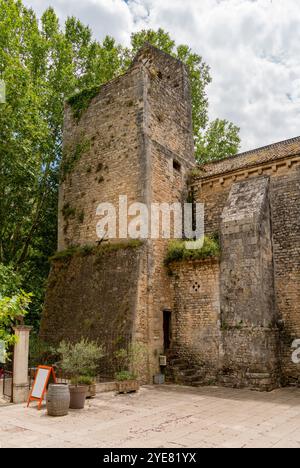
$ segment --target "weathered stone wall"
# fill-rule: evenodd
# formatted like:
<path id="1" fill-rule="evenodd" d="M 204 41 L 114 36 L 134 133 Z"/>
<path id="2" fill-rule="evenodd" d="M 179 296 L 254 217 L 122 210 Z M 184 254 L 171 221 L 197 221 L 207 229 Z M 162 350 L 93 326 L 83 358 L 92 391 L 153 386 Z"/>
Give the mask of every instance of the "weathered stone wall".
<path id="1" fill-rule="evenodd" d="M 269 182 L 268 178 L 261 177 L 233 184 L 230 194 L 221 217 L 221 248 L 222 252 L 221 271 L 221 292 L 222 326 L 245 326 L 274 327 L 275 323 L 273 258 L 269 198 Z"/>
<path id="2" fill-rule="evenodd" d="M 171 267 L 172 274 L 171 279 L 174 297 L 174 314 L 172 320 L 172 350 L 176 352 L 176 356 L 189 362 L 189 369 L 193 366 L 202 371 L 203 384 L 217 380 L 220 367 L 221 367 L 220 356 L 221 333 L 220 320 L 219 268 L 219 259 L 208 259 L 204 260 L 175 262 Z"/>
<path id="3" fill-rule="evenodd" d="M 221 248 L 222 252 L 220 289 L 221 299 L 221 325 L 223 332 L 223 370 L 225 382 L 235 386 L 249 385 L 255 388 L 260 387 L 270 389 L 278 386 L 279 367 L 279 348 L 277 338 L 277 325 L 275 305 L 273 259 L 269 194 L 269 179 L 265 177 L 259 177 L 233 184 L 226 204 L 221 217 Z"/>
<path id="4" fill-rule="evenodd" d="M 158 53 L 156 49 L 150 48 L 150 60 L 148 50 L 146 60 L 142 59 L 145 67 L 145 88 L 147 92 L 145 99 L 145 154 L 149 161 L 148 171 L 149 183 L 148 199 L 149 203 L 181 203 L 186 195 L 186 182 L 188 172 L 194 165 L 192 122 L 189 83 L 186 69 L 181 63 L 165 54 Z M 163 334 L 163 311 L 167 309 L 171 310 L 173 306 L 172 292 L 168 275 L 164 265 L 169 239 L 164 239 L 164 234 L 160 225 L 160 239 L 148 241 L 148 267 L 144 279 L 140 279 L 146 293 L 145 301 L 148 305 L 148 327 L 149 375 L 152 376 L 159 371 L 159 354 L 164 351 Z"/>
<path id="5" fill-rule="evenodd" d="M 66 106 L 64 133 L 64 146 L 65 162 L 77 154 L 75 163 L 65 176 L 60 188 L 59 211 L 59 251 L 73 245 L 95 244 L 97 240 L 96 233 L 96 207 L 101 202 L 108 202 L 118 206 L 119 195 L 127 195 L 129 204 L 133 202 L 153 203 L 181 201 L 185 195 L 187 172 L 194 165 L 193 150 L 192 119 L 188 74 L 182 63 L 150 46 L 145 46 L 137 56 L 130 70 L 124 75 L 101 87 L 98 94 L 94 97 L 78 122 L 74 118 L 71 106 Z M 145 379 L 151 382 L 153 374 L 159 370 L 158 356 L 163 350 L 163 310 L 173 306 L 170 282 L 163 264 L 168 243 L 168 239 L 146 240 L 139 257 L 130 263 L 130 251 L 123 257 L 107 257 L 102 272 L 93 270 L 89 259 L 83 260 L 90 267 L 75 263 L 74 270 L 72 260 L 68 271 L 53 266 L 43 320 L 42 331 L 55 328 L 57 323 L 65 323 L 63 333 L 67 338 L 83 319 L 95 330 L 95 334 L 100 333 L 100 328 L 94 323 L 107 323 L 111 314 L 115 314 L 114 329 L 123 331 L 123 300 L 130 311 L 125 319 L 124 332 L 131 330 L 133 338 L 147 345 L 148 359 Z M 91 285 L 96 288 L 97 282 L 103 284 L 114 297 L 106 312 L 105 303 L 110 299 L 105 295 L 102 301 L 103 309 L 97 308 L 93 298 L 100 298 Z M 73 289 L 91 297 L 88 308 L 72 307 L 77 295 L 73 296 Z M 59 275 L 63 295 L 50 283 Z M 120 285 L 123 275 L 128 275 L 124 283 L 124 290 Z M 79 146 L 82 154 L 75 153 Z M 85 273 L 84 282 L 80 271 Z M 109 286 L 104 277 L 109 277 Z"/>
<path id="6" fill-rule="evenodd" d="M 143 74 L 141 69 L 137 66 L 129 70 L 128 73 L 108 83 L 100 88 L 99 92 L 92 100 L 88 108 L 83 112 L 79 122 L 73 117 L 73 111 L 70 105 L 66 105 L 64 125 L 64 159 L 62 167 L 66 167 L 66 173 L 60 186 L 58 232 L 58 250 L 63 250 L 70 245 L 94 244 L 98 239 L 96 233 L 96 209 L 99 203 L 110 202 L 118 209 L 120 195 L 127 195 L 129 203 L 145 200 L 146 162 L 143 151 Z M 68 161 L 76 160 L 69 168 Z"/>
<path id="7" fill-rule="evenodd" d="M 196 201 L 204 203 L 206 234 L 220 233 L 223 250 L 220 270 L 217 262 L 187 263 L 176 266 L 177 273 L 171 280 L 163 264 L 168 244 L 161 229 L 159 239 L 146 240 L 137 250 L 122 249 L 109 252 L 103 257 L 91 254 L 54 262 L 50 276 L 41 332 L 59 340 L 82 332 L 91 338 L 102 337 L 104 329 L 145 343 L 149 352 L 143 380 L 151 382 L 153 374 L 159 371 L 158 356 L 164 350 L 163 335 L 163 310 L 173 310 L 176 315 L 174 332 L 176 348 L 202 366 L 204 377 L 218 379 L 225 384 L 269 389 L 276 384 L 280 366 L 286 382 L 298 379 L 299 367 L 291 363 L 291 345 L 294 338 L 300 338 L 299 298 L 300 282 L 299 253 L 300 245 L 300 173 L 299 140 L 295 139 L 280 145 L 274 145 L 256 153 L 252 152 L 202 167 L 191 182 Z M 194 156 L 190 91 L 187 69 L 178 61 L 147 44 L 138 54 L 127 73 L 101 87 L 79 119 L 74 118 L 72 109 L 68 104 L 65 109 L 63 169 L 59 200 L 58 250 L 62 251 L 71 246 L 96 245 L 96 209 L 99 203 L 108 202 L 118 208 L 119 195 L 127 195 L 128 202 L 159 203 L 184 202 L 188 192 L 187 181 L 189 172 L 195 165 Z M 200 283 L 199 290 L 190 290 L 190 285 Z M 117 230 L 115 242 L 120 241 Z M 229 219 L 233 212 L 236 219 Z"/>
<path id="8" fill-rule="evenodd" d="M 79 120 L 74 117 L 73 108 L 66 103 L 64 125 L 64 153 L 59 198 L 58 237 L 58 250 L 63 251 L 71 246 L 96 246 L 99 240 L 96 233 L 97 216 L 96 210 L 99 203 L 111 203 L 115 208 L 118 217 L 119 199 L 121 195 L 127 196 L 128 206 L 134 202 L 147 202 L 148 190 L 148 161 L 145 155 L 145 70 L 138 60 L 125 74 L 102 86 L 81 115 Z M 147 267 L 148 257 L 146 243 L 138 249 L 117 249 L 102 255 L 77 255 L 63 262 L 57 260 L 53 263 L 49 279 L 46 299 L 41 326 L 41 336 L 45 339 L 58 342 L 62 338 L 76 340 L 82 335 L 102 342 L 108 350 L 113 343 L 138 339 L 145 342 L 148 335 L 148 323 L 147 306 L 140 288 L 140 275 Z M 119 225 L 117 221 L 116 238 L 110 240 L 113 244 L 128 240 L 126 235 L 119 236 Z M 150 379 L 146 369 L 144 378 Z M 143 315 L 139 316 L 138 307 Z"/>
<path id="9" fill-rule="evenodd" d="M 291 346 L 294 340 L 300 338 L 300 164 L 296 169 L 292 170 L 285 174 L 279 174 L 270 180 L 272 218 L 274 258 L 275 280 L 275 297 L 278 316 L 279 316 L 281 332 L 281 362 L 283 373 L 283 384 L 299 381 L 300 371 L 300 366 L 293 363 L 291 358 L 292 352 Z"/>
<path id="10" fill-rule="evenodd" d="M 262 289 L 259 301 L 253 283 L 249 278 L 250 287 L 240 293 L 248 293 L 250 300 L 254 301 L 254 305 L 249 309 L 245 306 L 245 312 L 249 327 L 244 329 L 235 321 L 235 315 L 239 311 L 238 300 L 238 291 L 233 291 L 231 313 L 227 316 L 228 324 L 223 322 L 223 327 L 230 326 L 239 328 L 223 330 L 223 353 L 225 374 L 236 374 L 224 379 L 224 383 L 232 384 L 242 378 L 246 383 L 251 381 L 254 386 L 267 386 L 271 380 L 276 381 L 279 368 L 282 383 L 294 382 L 299 379 L 300 366 L 291 362 L 292 351 L 291 346 L 294 339 L 300 337 L 300 296 L 300 269 L 299 265 L 300 251 L 300 172 L 299 141 L 293 140 L 261 151 L 262 155 L 254 152 L 234 158 L 232 164 L 229 160 L 203 167 L 199 176 L 195 179 L 193 184 L 196 200 L 205 204 L 205 229 L 208 234 L 217 232 L 221 233 L 221 218 L 233 184 L 265 177 L 269 178 L 269 195 L 271 226 L 271 236 L 273 255 L 272 267 L 274 278 L 274 297 L 272 297 L 270 262 L 261 273 Z M 241 266 L 239 257 L 233 258 L 239 244 L 223 246 L 223 255 L 233 256 L 232 283 L 238 286 L 241 277 L 240 272 Z M 278 329 L 260 329 L 259 319 L 256 324 L 255 314 L 256 304 L 265 312 L 261 318 L 271 322 L 275 320 Z M 252 246 L 253 254 L 250 254 L 251 232 L 248 239 L 250 258 L 254 259 L 260 249 L 269 250 L 270 246 Z M 256 372 L 242 372 L 243 363 L 248 362 L 251 369 L 261 369 L 262 374 L 260 379 Z M 274 317 L 269 315 L 270 308 L 268 304 L 274 299 Z M 226 293 L 221 291 L 222 301 L 226 300 Z M 230 171 L 226 172 L 226 165 L 230 166 Z M 251 166 L 246 164 L 251 158 Z M 280 152 L 286 153 L 280 158 Z M 254 320 L 251 326 L 248 320 Z M 244 316 L 241 320 L 246 321 Z"/>
<path id="11" fill-rule="evenodd" d="M 68 338 L 77 341 L 81 336 L 102 342 L 112 341 L 124 337 L 127 341 L 131 338 L 133 331 L 137 297 L 137 285 L 139 273 L 139 265 L 143 255 L 144 247 L 131 247 L 124 245 L 125 247 L 111 250 L 100 249 L 96 252 L 85 254 L 78 254 L 53 261 L 49 279 L 40 332 L 45 341 L 57 344 L 63 339 Z"/>
<path id="12" fill-rule="evenodd" d="M 241 388 L 244 387 L 249 387 L 260 391 L 265 390 L 269 391 L 279 386 L 280 367 L 279 358 L 279 339 L 278 330 L 254 326 L 246 327 L 232 327 L 227 330 L 222 330 L 222 353 L 220 353 L 220 360 L 222 367 L 219 377 L 219 382 L 226 386 Z"/>

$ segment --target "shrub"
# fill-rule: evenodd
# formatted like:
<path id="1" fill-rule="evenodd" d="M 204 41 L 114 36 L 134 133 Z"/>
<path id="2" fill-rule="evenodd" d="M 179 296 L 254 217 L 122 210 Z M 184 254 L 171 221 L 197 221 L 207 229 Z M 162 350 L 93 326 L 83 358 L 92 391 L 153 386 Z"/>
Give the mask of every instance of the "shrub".
<path id="1" fill-rule="evenodd" d="M 114 353 L 117 361 L 119 370 L 115 376 L 117 380 L 134 380 L 139 378 L 142 374 L 143 370 L 145 366 L 146 354 L 146 350 L 145 346 L 139 343 L 135 343 L 130 345 L 127 349 L 122 349 Z"/>
<path id="2" fill-rule="evenodd" d="M 170 242 L 168 249 L 167 255 L 165 261 L 166 266 L 175 261 L 190 260 L 195 260 L 204 259 L 210 257 L 216 257 L 220 255 L 220 246 L 217 238 L 205 236 L 203 245 L 201 248 L 191 249 L 186 249 L 186 241 L 176 240 Z"/>
<path id="3" fill-rule="evenodd" d="M 0 293 L 0 340 L 4 342 L 5 351 L 10 346 L 15 344 L 16 340 L 16 337 L 12 330 L 13 325 L 19 320 L 23 318 L 26 314 L 28 310 L 28 307 L 31 302 L 32 293 L 25 293 L 22 289 L 19 292 L 9 297 L 5 296 Z M 9 356 L 5 355 L 6 359 Z"/>
<path id="4" fill-rule="evenodd" d="M 94 378 L 90 376 L 84 375 L 83 376 L 79 376 L 79 377 L 74 379 L 73 377 L 71 380 L 71 384 L 74 385 L 84 385 L 89 386 L 93 384 L 94 382 Z"/>
<path id="5" fill-rule="evenodd" d="M 90 342 L 83 338 L 80 342 L 73 344 L 62 341 L 59 346 L 58 351 L 61 356 L 61 368 L 72 377 L 72 381 L 77 385 L 82 376 L 91 376 L 95 375 L 99 359 L 103 357 L 103 352 L 102 347 L 95 342 Z"/>
<path id="6" fill-rule="evenodd" d="M 100 86 L 94 86 L 96 87 L 92 87 L 84 89 L 80 92 L 73 95 L 73 96 L 69 97 L 67 101 L 68 103 L 71 107 L 72 108 L 73 116 L 76 121 L 79 121 L 82 115 L 87 108 L 88 108 L 91 101 L 99 92 L 100 90 Z"/>
<path id="7" fill-rule="evenodd" d="M 115 376 L 117 381 L 121 381 L 136 380 L 137 376 L 128 371 L 121 371 L 117 373 L 116 374 Z"/>

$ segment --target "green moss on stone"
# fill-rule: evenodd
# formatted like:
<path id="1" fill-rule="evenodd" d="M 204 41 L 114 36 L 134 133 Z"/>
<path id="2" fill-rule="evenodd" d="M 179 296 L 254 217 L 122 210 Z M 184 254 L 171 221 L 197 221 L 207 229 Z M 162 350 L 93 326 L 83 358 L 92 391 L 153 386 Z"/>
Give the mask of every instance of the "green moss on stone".
<path id="1" fill-rule="evenodd" d="M 72 96 L 67 99 L 67 103 L 71 106 L 74 119 L 78 122 L 80 119 L 83 113 L 89 106 L 92 99 L 99 93 L 101 86 L 98 85 L 98 86 L 87 88 L 76 94 Z"/>
<path id="2" fill-rule="evenodd" d="M 85 214 L 84 215 L 84 210 L 80 210 L 82 211 L 77 215 L 78 222 L 82 224 L 84 222 Z"/>
<path id="3" fill-rule="evenodd" d="M 62 213 L 65 221 L 66 221 L 70 218 L 74 218 L 76 214 L 76 209 L 72 207 L 69 203 L 65 203 L 62 209 Z"/>
<path id="4" fill-rule="evenodd" d="M 56 253 L 48 260 L 53 261 L 59 260 L 62 261 L 67 261 L 74 257 L 84 257 L 90 255 L 95 255 L 99 258 L 108 253 L 126 249 L 131 249 L 141 247 L 144 243 L 140 240 L 130 240 L 126 242 L 114 243 L 107 243 L 95 246 L 93 245 L 76 246 L 72 246 L 65 250 Z"/>
<path id="5" fill-rule="evenodd" d="M 90 148 L 90 142 L 87 138 L 83 138 L 80 142 L 76 143 L 74 147 L 70 148 L 64 148 L 60 171 L 60 175 L 61 181 L 65 181 L 67 174 L 72 172 L 76 164 L 81 158 L 83 154 L 87 152 Z"/>

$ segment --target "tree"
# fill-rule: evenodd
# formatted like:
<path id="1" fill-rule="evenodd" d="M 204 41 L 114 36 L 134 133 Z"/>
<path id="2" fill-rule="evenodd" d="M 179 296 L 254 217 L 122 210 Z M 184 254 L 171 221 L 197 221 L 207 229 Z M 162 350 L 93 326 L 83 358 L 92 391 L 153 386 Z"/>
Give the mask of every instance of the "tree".
<path id="1" fill-rule="evenodd" d="M 6 267 L 0 264 L 0 341 L 4 341 L 6 351 L 9 347 L 15 343 L 15 336 L 12 330 L 13 326 L 19 318 L 20 319 L 26 315 L 28 307 L 31 301 L 32 294 L 26 293 L 21 289 L 20 290 L 21 279 L 10 266 Z"/>
<path id="2" fill-rule="evenodd" d="M 39 319 L 49 267 L 48 257 L 56 250 L 56 235 L 59 168 L 62 152 L 62 137 L 64 101 L 71 95 L 88 87 L 98 86 L 125 71 L 139 48 L 147 41 L 178 58 L 186 64 L 191 79 L 192 103 L 196 153 L 198 160 L 203 160 L 204 148 L 209 151 L 211 146 L 205 132 L 208 124 L 208 101 L 206 89 L 211 80 L 209 68 L 200 56 L 193 53 L 188 46 L 175 44 L 170 35 L 161 29 L 157 31 L 149 30 L 133 34 L 131 40 L 131 46 L 127 49 L 117 44 L 112 37 L 106 37 L 102 43 L 93 39 L 91 30 L 74 17 L 68 18 L 63 29 L 53 9 L 49 7 L 38 21 L 33 10 L 24 6 L 21 0 L 0 0 L 0 79 L 6 82 L 6 104 L 0 103 L 0 264 L 12 267 L 21 280 L 20 288 L 34 293 L 27 319 L 38 328 Z M 230 143 L 232 139 L 229 125 L 214 131 L 214 156 L 217 146 L 223 151 L 224 139 Z M 226 149 L 228 155 L 236 150 L 236 146 L 228 143 Z"/>
<path id="3" fill-rule="evenodd" d="M 240 129 L 232 123 L 225 120 L 216 119 L 210 123 L 204 135 L 199 138 L 197 146 L 197 159 L 202 162 L 207 162 L 214 161 L 236 154 L 239 148 L 240 142 L 239 131 Z"/>
<path id="4" fill-rule="evenodd" d="M 34 297 L 27 319 L 37 327 L 44 293 L 44 285 L 49 269 L 48 257 L 56 250 L 56 238 L 58 177 L 62 148 L 63 107 L 65 99 L 78 89 L 105 82 L 121 72 L 122 51 L 112 38 L 108 38 L 101 44 L 93 40 L 90 29 L 74 18 L 68 18 L 63 32 L 53 8 L 46 9 L 39 24 L 33 10 L 25 8 L 20 0 L 0 0 L 0 78 L 6 82 L 6 104 L 0 104 L 0 263 L 13 266 L 15 270 L 22 278 L 22 286 L 27 291 L 34 291 Z"/>

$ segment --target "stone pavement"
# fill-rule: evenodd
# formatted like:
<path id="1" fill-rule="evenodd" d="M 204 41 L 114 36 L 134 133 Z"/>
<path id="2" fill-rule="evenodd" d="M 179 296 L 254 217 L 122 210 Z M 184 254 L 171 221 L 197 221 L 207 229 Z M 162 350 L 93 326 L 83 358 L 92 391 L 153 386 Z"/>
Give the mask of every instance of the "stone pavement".
<path id="1" fill-rule="evenodd" d="M 28 410 L 25 405 L 0 406 L 0 447 L 124 447 L 166 448 L 251 447 L 269 447 L 300 448 L 300 389 L 294 388 L 281 389 L 268 393 L 263 393 L 214 387 L 194 388 L 171 386 L 152 387 L 147 385 L 137 394 L 115 396 L 114 393 L 100 394 L 95 399 L 88 402 L 85 409 L 80 411 L 70 411 L 68 416 L 60 418 L 48 417 L 45 409 L 38 412 L 34 403 Z"/>

